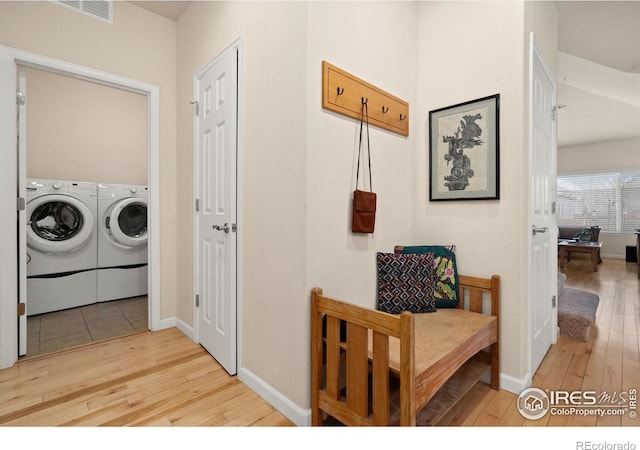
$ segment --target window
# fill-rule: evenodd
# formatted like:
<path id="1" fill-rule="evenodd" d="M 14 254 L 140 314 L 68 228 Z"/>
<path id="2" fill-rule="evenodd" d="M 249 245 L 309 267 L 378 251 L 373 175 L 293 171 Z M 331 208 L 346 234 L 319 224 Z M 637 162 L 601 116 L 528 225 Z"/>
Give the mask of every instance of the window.
<path id="1" fill-rule="evenodd" d="M 640 170 L 630 171 L 607 172 L 558 176 L 557 183 L 557 219 L 558 225 L 571 226 L 601 226 L 603 232 L 633 233 L 635 229 L 640 228 Z"/>

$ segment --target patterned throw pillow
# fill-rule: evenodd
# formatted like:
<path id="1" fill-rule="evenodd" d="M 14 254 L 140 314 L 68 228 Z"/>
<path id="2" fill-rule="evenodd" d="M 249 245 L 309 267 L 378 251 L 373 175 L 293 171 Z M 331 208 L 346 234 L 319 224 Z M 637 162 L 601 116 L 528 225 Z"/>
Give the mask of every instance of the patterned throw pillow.
<path id="1" fill-rule="evenodd" d="M 377 255 L 378 287 L 378 310 L 394 314 L 399 314 L 404 311 L 409 311 L 413 313 L 424 313 L 436 311 L 434 295 L 434 258 L 432 253 L 412 254 L 379 253 Z"/>
<path id="2" fill-rule="evenodd" d="M 435 279 L 434 293 L 437 308 L 454 308 L 458 306 L 459 300 L 459 288 L 457 267 L 455 253 L 455 245 L 426 245 L 422 246 L 394 246 L 394 253 L 399 254 L 411 254 L 434 253 Z"/>

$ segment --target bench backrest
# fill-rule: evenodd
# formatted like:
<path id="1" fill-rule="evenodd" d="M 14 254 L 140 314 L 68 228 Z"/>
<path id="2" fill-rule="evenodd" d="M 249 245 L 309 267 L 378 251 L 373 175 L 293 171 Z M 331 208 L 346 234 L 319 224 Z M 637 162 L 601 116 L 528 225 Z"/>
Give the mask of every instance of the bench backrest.
<path id="1" fill-rule="evenodd" d="M 311 366 L 312 426 L 325 424 L 325 414 L 346 425 L 387 425 L 389 421 L 389 338 L 400 338 L 401 373 L 400 378 L 400 425 L 415 425 L 414 384 L 414 369 L 415 365 L 413 343 L 414 318 L 410 312 L 393 315 L 324 297 L 321 289 L 312 289 L 311 319 Z M 372 339 L 371 353 L 368 340 Z"/>

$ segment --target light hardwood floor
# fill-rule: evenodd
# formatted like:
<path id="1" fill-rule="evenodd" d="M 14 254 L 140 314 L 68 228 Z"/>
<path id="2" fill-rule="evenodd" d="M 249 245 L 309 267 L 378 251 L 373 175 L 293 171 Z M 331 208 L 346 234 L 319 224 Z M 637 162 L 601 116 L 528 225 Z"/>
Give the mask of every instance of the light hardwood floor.
<path id="1" fill-rule="evenodd" d="M 235 377 L 229 376 L 207 352 L 175 328 L 155 332 L 144 332 L 19 361 L 15 366 L 0 371 L 0 426 L 237 426 L 289 426 L 293 424 Z"/>
<path id="2" fill-rule="evenodd" d="M 600 300 L 596 315 L 596 323 L 588 342 L 580 342 L 561 336 L 548 351 L 532 381 L 532 387 L 553 390 L 592 390 L 599 393 L 605 391 L 610 394 L 640 388 L 640 362 L 639 337 L 640 312 L 639 287 L 636 264 L 617 259 L 604 258 L 598 272 L 593 272 L 589 255 L 572 255 L 572 259 L 561 271 L 567 275 L 566 286 L 592 291 L 599 295 Z M 615 417 L 554 416 L 548 414 L 541 419 L 534 421 L 524 419 L 517 410 L 516 395 L 503 390 L 495 391 L 485 384 L 479 382 L 441 421 L 438 425 L 486 426 L 640 426 L 640 418 L 633 419 L 627 414 Z"/>
<path id="3" fill-rule="evenodd" d="M 149 425 L 174 426 L 292 426 L 291 422 L 234 377 L 229 376 L 209 354 L 174 328 L 158 332 L 146 332 L 19 361 L 14 367 L 0 371 L 0 426 L 140 426 Z M 595 328 L 588 342 L 582 343 L 560 336 L 558 342 L 550 348 L 533 380 L 533 386 L 538 388 L 617 392 L 640 387 L 640 354 L 638 341 L 640 317 L 639 286 L 635 264 L 605 258 L 598 272 L 592 272 L 589 259 L 575 255 L 562 271 L 567 274 L 567 286 L 590 290 L 600 295 Z M 547 416 L 537 421 L 527 421 L 517 412 L 515 394 L 503 390 L 495 391 L 485 384 L 479 382 L 457 405 L 445 415 L 438 425 L 455 426 L 639 426 L 640 419 L 633 420 L 627 415 L 620 417 Z"/>

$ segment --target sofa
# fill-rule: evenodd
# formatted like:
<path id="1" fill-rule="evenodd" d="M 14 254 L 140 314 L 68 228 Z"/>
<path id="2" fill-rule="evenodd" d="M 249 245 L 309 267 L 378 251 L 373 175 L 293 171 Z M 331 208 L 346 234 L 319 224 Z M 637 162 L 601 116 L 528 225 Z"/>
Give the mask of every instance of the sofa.
<path id="1" fill-rule="evenodd" d="M 602 228 L 598 226 L 585 227 L 573 226 L 558 226 L 558 241 L 573 239 L 576 239 L 577 233 L 583 232 L 587 235 L 580 238 L 581 241 L 599 242 L 599 234 Z M 571 252 L 569 248 L 567 248 L 567 261 L 571 261 Z M 602 259 L 598 253 L 598 262 L 602 264 Z"/>
<path id="2" fill-rule="evenodd" d="M 580 240 L 589 241 L 598 242 L 599 238 L 599 234 L 602 228 L 598 226 L 585 227 L 567 226 L 559 226 L 558 238 L 559 240 L 574 239 L 577 234 L 583 231 L 591 234 Z"/>

